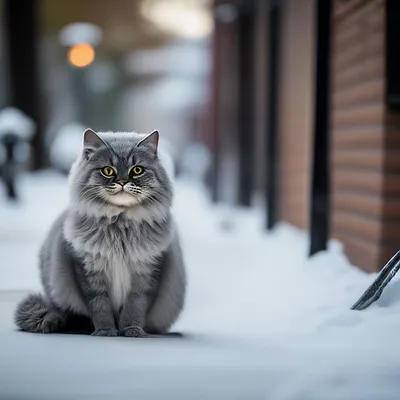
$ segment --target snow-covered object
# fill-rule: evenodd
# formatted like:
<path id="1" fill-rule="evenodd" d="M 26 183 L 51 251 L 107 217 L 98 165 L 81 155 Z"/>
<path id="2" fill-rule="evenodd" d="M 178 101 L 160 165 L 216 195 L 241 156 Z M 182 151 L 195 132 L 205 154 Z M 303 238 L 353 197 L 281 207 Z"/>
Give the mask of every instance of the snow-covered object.
<path id="1" fill-rule="evenodd" d="M 85 131 L 86 127 L 76 122 L 72 122 L 62 127 L 55 137 L 50 147 L 50 160 L 52 165 L 64 172 L 68 172 L 73 163 L 79 154 L 82 148 L 83 132 Z"/>
<path id="2" fill-rule="evenodd" d="M 59 36 L 60 43 L 65 46 L 71 46 L 75 45 L 79 43 L 87 43 L 93 46 L 95 46 L 101 43 L 103 37 L 103 33 L 100 27 L 90 23 L 73 23 L 68 25 L 61 29 Z"/>
<path id="3" fill-rule="evenodd" d="M 8 107 L 0 110 L 0 138 L 5 135 L 11 133 L 20 137 L 20 139 L 28 141 L 34 135 L 35 131 L 35 124 L 33 120 L 20 110 L 16 108 L 12 107 Z"/>

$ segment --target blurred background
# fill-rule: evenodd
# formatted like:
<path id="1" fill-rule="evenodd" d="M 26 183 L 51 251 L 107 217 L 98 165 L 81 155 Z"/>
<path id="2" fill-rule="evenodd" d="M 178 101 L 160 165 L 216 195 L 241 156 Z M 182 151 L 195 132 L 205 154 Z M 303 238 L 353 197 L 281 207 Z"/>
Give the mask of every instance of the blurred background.
<path id="1" fill-rule="evenodd" d="M 0 0 L 0 398 L 98 398 L 136 398 L 231 399 L 399 399 L 399 363 L 400 282 L 394 279 L 374 306 L 363 312 L 349 310 L 400 245 L 400 0 Z M 173 329 L 184 334 L 184 340 L 140 342 L 123 340 L 102 342 L 80 337 L 26 335 L 15 331 L 13 316 L 17 302 L 29 291 L 42 290 L 37 265 L 38 250 L 51 224 L 68 202 L 67 172 L 82 146 L 82 133 L 87 127 L 100 131 L 160 131 L 162 152 L 170 154 L 171 170 L 176 179 L 174 212 L 181 236 L 188 272 L 188 290 L 185 311 Z"/>
<path id="2" fill-rule="evenodd" d="M 368 271 L 378 271 L 397 249 L 400 230 L 400 182 L 399 55 L 396 47 L 399 37 L 399 2 L 395 0 L 164 0 L 70 0 L 66 2 L 50 0 L 0 0 L 0 103 L 1 171 L 5 198 L 18 201 L 18 171 L 51 169 L 65 175 L 81 146 L 82 131 L 87 127 L 100 131 L 119 130 L 145 132 L 160 129 L 163 145 L 173 157 L 176 177 L 186 177 L 203 182 L 213 202 L 262 209 L 265 229 L 272 229 L 283 220 L 308 233 L 310 238 L 309 255 L 325 249 L 330 238 L 340 239 L 352 263 Z"/>
<path id="3" fill-rule="evenodd" d="M 0 1 L 2 11 L 0 52 L 1 78 L 0 107 L 12 106 L 22 111 L 36 123 L 32 143 L 31 166 L 35 169 L 54 167 L 67 171 L 80 145 L 82 128 L 89 127 L 100 131 L 115 130 L 145 132 L 160 129 L 166 142 L 174 143 L 172 150 L 174 158 L 195 141 L 205 142 L 202 134 L 208 95 L 208 78 L 210 67 L 209 39 L 213 25 L 210 2 L 206 0 L 160 0 L 121 0 L 114 4 L 107 0 L 99 1 L 21 1 Z"/>

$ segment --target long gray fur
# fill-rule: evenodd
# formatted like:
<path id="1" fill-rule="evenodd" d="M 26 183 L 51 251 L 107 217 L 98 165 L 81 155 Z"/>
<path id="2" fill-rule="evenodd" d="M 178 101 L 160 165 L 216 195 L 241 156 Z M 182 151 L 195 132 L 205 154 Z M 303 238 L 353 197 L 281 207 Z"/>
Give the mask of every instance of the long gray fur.
<path id="1" fill-rule="evenodd" d="M 157 157 L 158 131 L 146 136 L 134 133 L 116 132 L 96 133 L 88 129 L 84 135 L 84 145 L 82 153 L 72 167 L 69 180 L 70 196 L 69 206 L 53 224 L 40 252 L 40 271 L 45 295 L 31 294 L 18 305 L 15 315 L 15 323 L 22 331 L 39 332 L 64 332 L 72 320 L 81 317 L 89 319 L 93 326 L 93 335 L 104 336 L 143 336 L 167 332 L 183 310 L 186 287 L 186 274 L 177 231 L 171 213 L 173 194 L 172 185 L 166 172 Z M 116 176 L 108 179 L 99 171 L 106 166 L 112 166 L 116 171 Z M 145 172 L 139 176 L 128 176 L 129 171 L 134 166 L 141 166 Z M 126 181 L 124 187 L 117 182 Z"/>

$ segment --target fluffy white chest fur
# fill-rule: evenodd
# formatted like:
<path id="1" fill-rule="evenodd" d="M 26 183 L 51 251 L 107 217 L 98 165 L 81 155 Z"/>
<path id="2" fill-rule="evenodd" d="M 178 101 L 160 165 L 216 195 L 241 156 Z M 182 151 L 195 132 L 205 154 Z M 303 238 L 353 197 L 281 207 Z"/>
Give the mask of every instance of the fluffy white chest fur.
<path id="1" fill-rule="evenodd" d="M 118 311 L 125 301 L 131 288 L 133 279 L 137 276 L 150 275 L 150 269 L 144 266 L 125 259 L 116 257 L 111 254 L 109 257 L 102 257 L 97 259 L 95 263 L 91 263 L 85 268 L 92 268 L 98 271 L 103 271 L 107 278 L 109 286 L 109 292 L 113 307 L 115 311 Z"/>
<path id="2" fill-rule="evenodd" d="M 117 311 L 124 303 L 135 279 L 143 279 L 143 277 L 149 277 L 151 273 L 151 264 L 157 257 L 163 249 L 151 245 L 149 241 L 143 241 L 139 243 L 135 236 L 127 236 L 123 229 L 120 234 L 111 236 L 109 234 L 107 226 L 102 227 L 100 235 L 100 229 L 88 238 L 81 237 L 71 221 L 67 219 L 64 228 L 64 234 L 67 239 L 74 247 L 76 251 L 84 256 L 85 262 L 85 269 L 102 272 L 106 275 L 109 287 L 109 293 L 114 309 Z"/>

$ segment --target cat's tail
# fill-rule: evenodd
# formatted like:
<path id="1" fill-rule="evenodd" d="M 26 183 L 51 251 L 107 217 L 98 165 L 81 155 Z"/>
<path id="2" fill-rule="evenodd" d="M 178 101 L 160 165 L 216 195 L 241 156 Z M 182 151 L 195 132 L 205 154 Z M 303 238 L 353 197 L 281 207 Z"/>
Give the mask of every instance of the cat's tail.
<path id="1" fill-rule="evenodd" d="M 29 332 L 48 333 L 60 331 L 65 326 L 65 321 L 62 315 L 57 310 L 51 310 L 48 303 L 42 294 L 30 294 L 21 301 L 18 305 L 14 315 L 14 319 L 15 323 L 20 330 Z"/>

